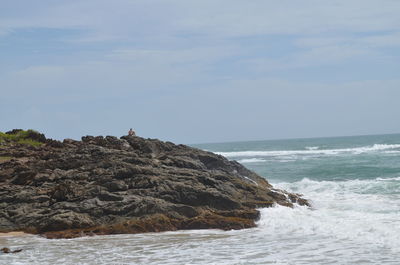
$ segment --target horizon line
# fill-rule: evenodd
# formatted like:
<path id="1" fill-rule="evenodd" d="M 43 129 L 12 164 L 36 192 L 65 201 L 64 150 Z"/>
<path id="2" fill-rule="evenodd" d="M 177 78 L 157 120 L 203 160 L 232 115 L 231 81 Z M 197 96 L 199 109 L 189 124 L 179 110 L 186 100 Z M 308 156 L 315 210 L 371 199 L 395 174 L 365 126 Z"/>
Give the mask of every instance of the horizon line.
<path id="1" fill-rule="evenodd" d="M 296 140 L 305 139 L 303 140 L 310 139 L 315 139 L 332 138 L 336 138 L 355 137 L 372 136 L 376 136 L 393 135 L 400 134 L 400 132 L 395 132 L 397 133 L 387 133 L 369 134 L 351 135 L 347 135 L 327 136 L 305 137 L 285 138 L 266 139 L 250 140 L 240 140 L 221 142 L 216 142 L 196 143 L 191 143 L 186 145 L 198 145 L 217 144 L 226 144 L 231 143 L 246 142 L 250 142 L 271 141 L 292 140 Z"/>

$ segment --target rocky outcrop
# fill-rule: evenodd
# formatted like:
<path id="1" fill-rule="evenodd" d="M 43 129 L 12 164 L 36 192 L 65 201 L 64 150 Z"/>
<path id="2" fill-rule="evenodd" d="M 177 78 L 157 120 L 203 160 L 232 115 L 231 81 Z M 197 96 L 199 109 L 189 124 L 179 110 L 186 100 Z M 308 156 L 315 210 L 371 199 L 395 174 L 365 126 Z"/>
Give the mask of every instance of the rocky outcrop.
<path id="1" fill-rule="evenodd" d="M 259 215 L 256 207 L 268 207 L 278 204 L 290 207 L 295 203 L 302 205 L 309 205 L 307 201 L 298 195 L 275 189 L 263 178 L 234 161 L 230 161 L 219 155 L 186 146 L 133 136 L 116 137 L 86 136 L 80 141 L 67 139 L 62 142 L 40 138 L 44 144 L 40 146 L 31 146 L 13 143 L 0 145 L 0 157 L 9 157 L 10 159 L 0 161 L 0 232 L 19 231 L 42 234 L 49 238 L 70 238 L 84 235 L 152 232 L 183 229 L 198 229 L 215 228 L 227 230 L 254 227 Z"/>
<path id="2" fill-rule="evenodd" d="M 5 247 L 1 249 L 0 250 L 0 251 L 6 254 L 14 253 L 18 253 L 22 251 L 22 249 L 12 250 L 6 247 Z"/>

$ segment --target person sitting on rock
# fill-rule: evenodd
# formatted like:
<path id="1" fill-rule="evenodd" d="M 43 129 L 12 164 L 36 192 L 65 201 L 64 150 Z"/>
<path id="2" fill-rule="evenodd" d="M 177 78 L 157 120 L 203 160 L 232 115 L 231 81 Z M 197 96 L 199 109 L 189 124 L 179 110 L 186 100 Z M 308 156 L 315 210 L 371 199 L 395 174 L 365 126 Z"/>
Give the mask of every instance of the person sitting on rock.
<path id="1" fill-rule="evenodd" d="M 128 135 L 131 136 L 135 136 L 135 133 L 131 127 L 129 131 L 128 130 Z"/>

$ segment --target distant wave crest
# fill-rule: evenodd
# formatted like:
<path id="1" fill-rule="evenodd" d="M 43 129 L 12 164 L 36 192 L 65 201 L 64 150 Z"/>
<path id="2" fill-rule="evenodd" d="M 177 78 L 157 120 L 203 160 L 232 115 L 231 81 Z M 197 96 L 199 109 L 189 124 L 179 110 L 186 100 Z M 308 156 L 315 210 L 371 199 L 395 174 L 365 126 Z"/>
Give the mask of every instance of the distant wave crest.
<path id="1" fill-rule="evenodd" d="M 317 146 L 311 146 L 309 147 L 305 147 L 305 149 L 310 150 L 317 150 L 320 148 Z"/>
<path id="2" fill-rule="evenodd" d="M 248 159 L 242 159 L 237 162 L 242 163 L 254 163 L 263 162 L 267 161 L 265 159 L 255 158 L 250 158 Z"/>
<path id="3" fill-rule="evenodd" d="M 329 149 L 323 150 L 319 149 L 315 149 L 315 147 L 308 147 L 307 150 L 288 150 L 266 151 L 249 151 L 227 152 L 215 152 L 218 154 L 229 158 L 242 157 L 270 157 L 279 156 L 302 155 L 336 155 L 349 153 L 350 154 L 360 154 L 369 152 L 373 152 L 385 150 L 396 149 L 400 149 L 400 144 L 373 144 L 375 145 L 368 146 L 351 148 L 335 149 Z"/>

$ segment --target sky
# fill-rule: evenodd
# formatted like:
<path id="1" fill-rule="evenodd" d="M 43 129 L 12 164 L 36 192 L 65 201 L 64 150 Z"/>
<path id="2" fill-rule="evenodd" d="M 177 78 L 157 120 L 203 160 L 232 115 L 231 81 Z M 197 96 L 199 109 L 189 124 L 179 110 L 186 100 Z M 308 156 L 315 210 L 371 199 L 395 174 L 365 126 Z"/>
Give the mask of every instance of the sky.
<path id="1" fill-rule="evenodd" d="M 131 126 L 140 136 L 189 144 L 194 143 L 372 134 L 400 133 L 400 0 L 279 0 L 188 0 L 0 0 L 0 132 L 18 128 L 39 130 L 54 139 L 79 138 L 84 135 L 125 135 Z"/>

